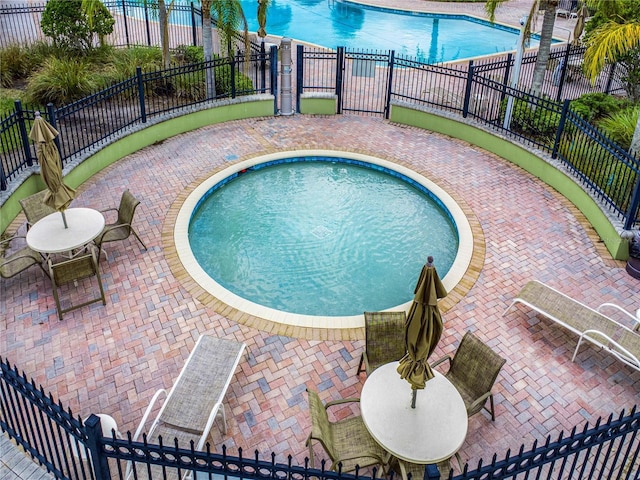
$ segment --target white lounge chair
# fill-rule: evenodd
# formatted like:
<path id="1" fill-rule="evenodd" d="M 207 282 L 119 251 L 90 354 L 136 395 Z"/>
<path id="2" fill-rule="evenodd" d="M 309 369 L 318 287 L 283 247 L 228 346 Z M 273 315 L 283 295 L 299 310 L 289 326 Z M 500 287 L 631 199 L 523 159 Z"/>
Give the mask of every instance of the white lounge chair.
<path id="1" fill-rule="evenodd" d="M 615 304 L 609 303 L 604 303 L 595 310 L 538 281 L 529 281 L 512 301 L 503 314 L 505 316 L 514 304 L 521 303 L 540 313 L 578 335 L 579 339 L 572 358 L 574 361 L 581 343 L 587 341 L 603 349 L 634 369 L 640 370 L 640 336 L 637 332 L 640 327 L 640 309 L 635 316 Z M 602 309 L 613 308 L 623 313 L 632 320 L 633 330 L 603 314 Z"/>
<path id="2" fill-rule="evenodd" d="M 158 444 L 160 436 L 164 445 L 173 445 L 176 438 L 181 449 L 191 449 L 190 442 L 193 441 L 195 450 L 203 450 L 217 414 L 221 414 L 223 421 L 223 432 L 226 433 L 226 416 L 223 403 L 224 397 L 247 345 L 236 341 L 201 335 L 189 356 L 174 385 L 168 393 L 165 389 L 158 390 L 154 395 L 133 437 L 133 441 L 139 441 L 149 416 L 154 409 L 155 403 L 161 396 L 166 395 L 166 399 L 147 433 L 146 440 L 148 444 Z M 146 467 L 137 466 L 136 478 L 146 478 Z M 129 464 L 127 478 L 131 478 L 132 468 Z"/>

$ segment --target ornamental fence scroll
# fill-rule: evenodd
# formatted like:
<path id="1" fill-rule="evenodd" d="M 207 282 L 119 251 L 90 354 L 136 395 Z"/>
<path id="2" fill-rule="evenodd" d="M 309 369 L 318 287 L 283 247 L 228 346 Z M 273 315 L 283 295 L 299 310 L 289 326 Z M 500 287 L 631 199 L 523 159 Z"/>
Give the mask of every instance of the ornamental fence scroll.
<path id="1" fill-rule="evenodd" d="M 208 444 L 205 451 L 195 451 L 193 444 L 186 446 L 170 441 L 164 443 L 133 442 L 129 431 L 122 440 L 113 431 L 103 437 L 99 416 L 91 415 L 84 421 L 47 394 L 15 366 L 0 357 L 0 428 L 37 462 L 58 479 L 123 480 L 142 476 L 151 480 L 171 478 L 213 479 L 222 480 L 230 477 L 251 480 L 273 479 L 306 480 L 375 480 L 377 472 L 372 477 L 360 475 L 358 471 L 353 475 L 326 470 L 324 461 L 321 469 L 309 468 L 308 459 L 301 465 L 295 465 L 290 455 L 285 463 L 278 463 L 273 451 L 268 459 L 261 459 L 258 452 L 246 457 L 240 447 L 237 455 L 230 455 L 223 445 L 221 453 L 212 453 Z M 481 459 L 474 469 L 465 464 L 463 472 L 455 476 L 450 471 L 448 479 L 469 480 L 531 478 L 552 478 L 556 480 L 613 478 L 631 480 L 640 479 L 640 414 L 634 406 L 626 415 L 623 410 L 616 419 L 612 414 L 604 423 L 599 419 L 593 427 L 585 423 L 582 429 L 574 428 L 566 435 L 561 432 L 555 441 L 548 437 L 540 446 L 536 441 L 528 450 L 522 445 L 514 455 L 508 450 L 500 460 L 496 453 L 487 465 Z M 423 480 L 438 480 L 440 475 L 434 466 L 427 466 Z"/>

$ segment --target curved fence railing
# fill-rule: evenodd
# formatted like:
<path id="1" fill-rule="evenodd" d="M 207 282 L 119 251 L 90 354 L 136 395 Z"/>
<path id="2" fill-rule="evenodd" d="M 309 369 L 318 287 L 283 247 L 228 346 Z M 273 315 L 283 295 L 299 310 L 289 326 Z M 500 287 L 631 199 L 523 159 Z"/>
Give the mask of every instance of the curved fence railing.
<path id="1" fill-rule="evenodd" d="M 395 102 L 420 109 L 426 108 L 474 121 L 479 127 L 492 131 L 517 143 L 550 155 L 580 184 L 588 191 L 604 210 L 620 220 L 624 229 L 629 230 L 640 224 L 640 160 L 622 148 L 571 110 L 570 100 L 558 101 L 546 96 L 535 96 L 523 90 L 509 87 L 504 81 L 510 74 L 509 61 L 477 64 L 472 61 L 464 65 L 432 65 L 389 52 L 362 52 L 341 48 L 333 51 L 297 46 L 297 96 L 299 104 L 303 94 L 309 92 L 328 92 L 336 94 L 339 112 L 378 114 L 389 119 L 391 103 Z M 565 53 L 572 59 L 574 54 L 583 55 L 583 50 L 574 51 L 570 45 Z M 375 66 L 375 76 L 370 75 L 371 66 Z"/>
<path id="2" fill-rule="evenodd" d="M 163 70 L 144 72 L 138 67 L 136 75 L 80 100 L 58 108 L 51 104 L 45 107 L 47 120 L 60 132 L 57 141 L 64 166 L 76 157 L 117 137 L 119 133 L 134 125 L 142 127 L 152 118 L 160 118 L 176 112 L 182 112 L 208 102 L 264 93 L 273 94 L 275 99 L 277 59 L 275 51 L 265 51 L 263 46 L 259 53 L 252 53 L 247 57 L 243 55 Z M 15 112 L 0 120 L 0 189 L 5 191 L 20 173 L 37 162 L 35 150 L 28 137 L 38 107 L 26 106 L 16 100 Z"/>
<path id="3" fill-rule="evenodd" d="M 524 55 L 520 76 L 520 90 L 506 86 L 514 67 L 514 55 L 473 60 L 465 63 L 429 64 L 388 51 L 372 52 L 340 47 L 335 50 L 298 47 L 294 85 L 299 99 L 304 92 L 333 92 L 338 98 L 337 112 L 389 116 L 391 102 L 399 101 L 423 108 L 431 108 L 473 119 L 484 128 L 495 131 L 523 145 L 549 153 L 610 213 L 621 221 L 624 229 L 629 230 L 640 225 L 640 162 L 574 113 L 561 102 L 590 91 L 623 92 L 625 73 L 619 65 L 608 65 L 592 85 L 580 71 L 585 47 L 568 44 L 551 47 L 548 75 L 539 98 L 525 91 L 531 80 L 537 52 Z M 264 44 L 252 43 L 250 58 L 240 54 L 234 58 L 178 67 L 163 71 L 143 72 L 86 98 L 62 107 L 46 106 L 48 119 L 62 132 L 58 144 L 65 164 L 77 156 L 111 140 L 124 130 L 135 125 L 144 126 L 148 118 L 184 111 L 193 106 L 209 101 L 267 92 L 274 94 L 274 114 L 277 110 L 277 57 L 273 51 L 264 52 Z M 28 135 L 36 108 L 17 104 L 15 112 L 0 120 L 0 190 L 6 190 L 11 182 L 36 161 Z M 152 3 L 129 0 L 111 0 L 104 3 L 116 17 L 115 29 L 108 42 L 115 46 L 156 45 L 160 42 L 157 15 Z M 0 21 L 15 26 L 0 33 L 0 46 L 15 42 L 26 44 L 44 38 L 36 20 L 46 4 L 1 6 Z M 173 4 L 174 22 L 170 24 L 172 46 L 201 44 L 201 11 L 191 2 L 178 1 Z M 207 88 L 210 77 L 216 82 L 216 93 Z"/>
<path id="4" fill-rule="evenodd" d="M 271 479 L 292 480 L 367 480 L 372 477 L 327 471 L 324 462 L 320 469 L 312 469 L 307 462 L 297 466 L 289 455 L 286 463 L 277 463 L 275 453 L 262 459 L 257 451 L 247 457 L 240 448 L 237 455 L 230 455 L 223 446 L 220 453 L 211 451 L 208 444 L 205 451 L 194 451 L 194 445 L 180 445 L 170 439 L 163 443 L 132 442 L 130 431 L 121 439 L 113 432 L 103 437 L 99 417 L 93 414 L 83 421 L 45 392 L 5 359 L 0 358 L 0 428 L 33 458 L 57 478 L 64 479 L 120 480 L 146 478 L 150 480 L 191 478 L 196 480 L 237 478 L 251 480 Z M 604 422 L 599 419 L 592 427 L 587 423 L 566 433 L 562 433 L 554 440 L 549 436 L 540 446 L 536 441 L 528 450 L 522 444 L 517 451 L 494 455 L 489 462 L 479 461 L 476 467 L 465 466 L 464 471 L 455 477 L 450 473 L 449 479 L 464 480 L 543 478 L 558 480 L 578 479 L 583 480 L 610 478 L 636 480 L 640 475 L 640 414 L 634 406 L 628 414 L 623 411 L 615 418 L 613 414 Z M 439 479 L 440 475 L 434 466 L 427 466 L 424 479 Z"/>

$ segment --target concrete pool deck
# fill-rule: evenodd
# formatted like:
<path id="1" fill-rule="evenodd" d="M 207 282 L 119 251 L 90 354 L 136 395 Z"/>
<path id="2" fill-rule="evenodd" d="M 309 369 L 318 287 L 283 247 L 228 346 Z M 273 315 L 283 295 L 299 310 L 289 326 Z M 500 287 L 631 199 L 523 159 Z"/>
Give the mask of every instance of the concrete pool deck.
<path id="1" fill-rule="evenodd" d="M 508 360 L 495 385 L 496 422 L 483 413 L 470 418 L 469 433 L 459 455 L 470 464 L 536 441 L 638 404 L 640 373 L 589 346 L 583 346 L 574 364 L 569 360 L 578 338 L 553 323 L 521 307 L 502 318 L 502 314 L 511 299 L 529 279 L 538 279 L 591 306 L 610 300 L 634 312 L 638 307 L 638 281 L 625 272 L 623 263 L 613 261 L 576 208 L 530 174 L 474 146 L 438 134 L 369 117 L 349 116 L 315 117 L 298 115 L 227 122 L 173 137 L 122 159 L 81 185 L 73 205 L 101 209 L 116 206 L 123 190 L 129 188 L 141 201 L 134 223 L 149 249 L 145 252 L 134 239 L 108 245 L 109 259 L 100 262 L 108 303 L 79 309 L 58 322 L 50 282 L 39 269 L 31 269 L 2 283 L 2 315 L 0 319 L 0 353 L 79 416 L 103 412 L 115 418 L 121 431 L 134 431 L 154 391 L 172 386 L 198 336 L 204 333 L 245 341 L 250 359 L 242 361 L 226 396 L 229 430 L 226 436 L 215 426 L 212 445 L 218 451 L 224 443 L 233 455 L 238 447 L 286 462 L 288 454 L 300 465 L 308 453 L 304 444 L 310 425 L 305 387 L 317 389 L 325 400 L 359 395 L 366 377 L 355 375 L 364 343 L 362 335 L 342 339 L 331 329 L 314 339 L 270 331 L 268 325 L 247 325 L 238 313 L 206 304 L 189 277 L 174 274 L 176 254 L 166 247 L 175 217 L 172 207 L 194 182 L 222 166 L 244 158 L 295 149 L 340 149 L 381 157 L 418 170 L 467 204 L 483 235 L 481 258 L 475 278 L 465 279 L 467 291 L 444 313 L 444 334 L 432 358 L 454 352 L 465 331 L 470 329 Z M 24 218 L 20 215 L 8 230 L 24 232 Z M 350 413 L 339 409 L 338 417 Z"/>

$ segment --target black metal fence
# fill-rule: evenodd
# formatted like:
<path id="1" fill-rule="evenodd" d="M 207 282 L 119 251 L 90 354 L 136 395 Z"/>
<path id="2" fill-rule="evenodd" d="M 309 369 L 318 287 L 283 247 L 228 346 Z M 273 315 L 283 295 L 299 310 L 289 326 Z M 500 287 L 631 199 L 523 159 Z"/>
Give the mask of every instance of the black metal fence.
<path id="1" fill-rule="evenodd" d="M 509 87 L 507 80 L 513 67 L 513 59 L 509 56 L 503 60 L 477 63 L 472 61 L 465 65 L 428 65 L 410 57 L 398 56 L 393 52 L 362 52 L 341 48 L 336 51 L 309 48 L 297 45 L 297 100 L 299 106 L 303 93 L 325 92 L 337 95 L 337 113 L 348 112 L 389 117 L 392 103 L 449 112 L 474 121 L 481 126 L 528 147 L 550 154 L 579 183 L 606 209 L 622 221 L 625 229 L 630 230 L 640 223 L 640 160 L 622 148 L 571 110 L 569 100 L 559 101 L 546 95 L 534 96 L 524 90 Z M 554 76 L 578 75 L 567 70 L 566 65 L 583 57 L 584 48 L 567 45 L 555 55 L 563 60 Z M 622 88 L 613 66 L 601 79 L 610 88 Z M 552 82 L 545 89 L 555 88 L 555 98 L 560 96 L 562 88 L 553 86 Z"/>
<path id="2" fill-rule="evenodd" d="M 274 112 L 277 99 L 276 85 L 277 57 L 275 49 L 266 52 L 263 47 L 259 53 L 251 53 L 248 58 L 243 54 L 230 58 L 219 58 L 208 62 L 143 73 L 138 67 L 136 75 L 80 100 L 58 108 L 51 104 L 47 106 L 46 118 L 60 133 L 58 145 L 63 165 L 67 164 L 71 159 L 111 140 L 120 132 L 135 124 L 144 125 L 148 120 L 203 103 L 223 99 L 265 93 L 274 94 Z M 35 150 L 29 141 L 28 134 L 35 116 L 36 107 L 26 107 L 16 100 L 15 112 L 0 120 L 0 188 L 6 191 L 10 182 L 36 161 Z"/>
<path id="3" fill-rule="evenodd" d="M 91 415 L 84 421 L 47 394 L 7 360 L 0 357 L 0 427 L 37 462 L 59 479 L 121 480 L 146 478 L 150 480 L 191 478 L 195 480 L 237 478 L 252 480 L 266 479 L 313 480 L 367 480 L 371 477 L 338 473 L 320 469 L 310 469 L 307 460 L 304 465 L 295 465 L 289 455 L 287 463 L 277 463 L 273 452 L 268 459 L 261 459 L 257 451 L 246 458 L 240 448 L 237 455 L 229 455 L 224 446 L 221 453 L 212 453 L 208 444 L 205 451 L 195 451 L 193 446 L 179 445 L 168 438 L 165 445 L 131 441 L 130 431 L 123 440 L 113 431 L 103 436 L 99 416 Z M 536 441 L 528 450 L 523 445 L 515 452 L 508 451 L 499 458 L 496 453 L 486 465 L 481 459 L 475 468 L 466 465 L 463 472 L 455 477 L 451 471 L 448 478 L 458 480 L 541 478 L 560 480 L 578 479 L 583 480 L 609 478 L 636 480 L 640 478 L 640 414 L 635 407 L 629 413 L 621 412 L 616 419 L 612 414 L 604 423 L 599 419 L 593 427 L 587 423 L 580 429 L 574 428 L 568 434 L 562 433 L 553 441 L 550 436 L 539 446 Z M 435 467 L 428 466 L 423 479 L 436 480 L 441 476 Z"/>

